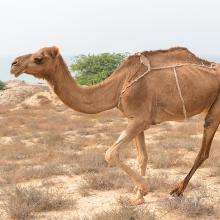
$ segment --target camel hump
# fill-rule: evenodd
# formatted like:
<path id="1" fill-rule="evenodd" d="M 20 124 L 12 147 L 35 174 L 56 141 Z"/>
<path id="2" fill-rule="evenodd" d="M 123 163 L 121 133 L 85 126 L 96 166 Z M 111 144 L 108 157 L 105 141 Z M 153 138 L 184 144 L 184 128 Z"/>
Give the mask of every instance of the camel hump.
<path id="1" fill-rule="evenodd" d="M 139 64 L 142 63 L 146 66 L 155 67 L 171 66 L 172 65 L 190 63 L 209 66 L 213 63 L 206 60 L 202 59 L 198 57 L 186 48 L 182 47 L 175 47 L 165 50 L 161 50 L 147 51 L 139 52 L 129 56 L 126 60 L 124 60 L 112 74 L 111 77 L 113 77 L 121 73 L 137 72 L 139 68 Z M 133 71 L 130 70 L 132 69 Z"/>
<path id="2" fill-rule="evenodd" d="M 208 61 L 200 58 L 198 57 L 185 47 L 175 47 L 165 50 L 145 51 L 138 53 L 148 58 L 150 62 L 152 67 L 162 66 L 167 65 L 171 65 L 187 63 L 193 63 L 198 64 L 211 65 L 211 62 Z"/>

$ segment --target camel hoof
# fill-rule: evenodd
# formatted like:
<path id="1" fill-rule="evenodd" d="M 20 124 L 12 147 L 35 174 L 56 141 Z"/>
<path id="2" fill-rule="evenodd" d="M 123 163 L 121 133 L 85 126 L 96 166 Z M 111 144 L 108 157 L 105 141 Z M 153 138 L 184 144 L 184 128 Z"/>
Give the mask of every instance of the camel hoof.
<path id="1" fill-rule="evenodd" d="M 147 187 L 143 188 L 145 189 L 141 188 L 143 189 L 138 189 L 137 192 L 140 191 L 140 194 L 143 196 L 147 195 L 149 191 Z"/>
<path id="2" fill-rule="evenodd" d="M 143 183 L 139 186 L 138 187 L 137 193 L 139 190 L 139 193 L 143 196 L 147 195 L 148 191 L 149 192 L 147 181 L 146 181 L 142 182 Z"/>
<path id="3" fill-rule="evenodd" d="M 147 190 L 145 189 L 143 194 L 143 188 L 142 190 L 138 189 L 136 193 L 136 195 L 134 199 L 132 200 L 131 200 L 130 204 L 133 205 L 139 205 L 144 203 L 144 197 L 143 196 L 147 194 Z"/>
<path id="4" fill-rule="evenodd" d="M 141 198 L 136 198 L 130 201 L 130 205 L 134 206 L 143 204 L 145 201 L 143 197 Z"/>
<path id="5" fill-rule="evenodd" d="M 183 194 L 182 190 L 178 187 L 176 188 L 170 192 L 170 195 L 174 197 L 182 197 L 183 195 Z"/>
<path id="6" fill-rule="evenodd" d="M 183 192 L 185 188 L 184 186 L 184 182 L 180 182 L 170 193 L 170 195 L 175 196 L 173 197 L 177 196 L 175 197 L 179 197 L 183 196 Z"/>

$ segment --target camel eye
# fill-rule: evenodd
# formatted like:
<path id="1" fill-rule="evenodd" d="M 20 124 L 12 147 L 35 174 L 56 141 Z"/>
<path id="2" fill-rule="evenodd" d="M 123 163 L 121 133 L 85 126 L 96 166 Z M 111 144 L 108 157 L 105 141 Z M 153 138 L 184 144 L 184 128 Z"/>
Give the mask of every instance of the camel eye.
<path id="1" fill-rule="evenodd" d="M 35 65 L 36 64 L 38 64 L 39 65 L 43 63 L 43 57 L 36 57 L 38 58 L 34 58 Z"/>

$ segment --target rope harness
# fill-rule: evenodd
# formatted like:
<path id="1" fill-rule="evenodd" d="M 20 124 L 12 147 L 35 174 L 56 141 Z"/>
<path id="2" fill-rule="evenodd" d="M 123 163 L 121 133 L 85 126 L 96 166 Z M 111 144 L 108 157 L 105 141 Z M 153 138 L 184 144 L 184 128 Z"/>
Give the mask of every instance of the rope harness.
<path id="1" fill-rule="evenodd" d="M 172 65 L 159 67 L 152 67 L 148 58 L 138 53 L 138 54 L 140 57 L 140 61 L 143 65 L 147 67 L 147 71 L 146 71 L 141 75 L 132 81 L 122 90 L 120 95 L 119 97 L 118 108 L 120 104 L 122 96 L 129 87 L 130 87 L 140 79 L 142 78 L 153 70 L 157 70 L 170 69 L 170 68 L 174 70 L 173 71 L 177 88 L 182 105 L 182 108 L 185 121 L 187 118 L 187 113 L 185 103 L 180 86 L 177 74 L 176 68 L 179 67 L 188 66 L 186 65 L 201 67 L 211 69 L 213 69 L 214 62 L 213 64 L 212 62 L 210 66 L 207 66 L 202 63 L 203 64 L 198 64 L 188 63 Z"/>

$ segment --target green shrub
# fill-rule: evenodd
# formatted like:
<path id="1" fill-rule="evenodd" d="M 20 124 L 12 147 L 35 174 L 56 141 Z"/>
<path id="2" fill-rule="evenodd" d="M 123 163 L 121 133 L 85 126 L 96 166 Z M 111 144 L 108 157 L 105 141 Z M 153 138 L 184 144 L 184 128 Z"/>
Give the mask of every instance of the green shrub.
<path id="1" fill-rule="evenodd" d="M 81 74 L 83 75 L 77 75 L 75 79 L 76 79 L 77 82 L 82 85 L 93 85 L 98 83 L 102 81 L 108 77 L 108 75 L 97 74 L 93 74 L 87 75 Z"/>
<path id="2" fill-rule="evenodd" d="M 76 71 L 77 75 L 76 76 L 76 81 L 81 84 L 86 85 L 90 85 L 98 83 L 102 81 L 111 75 L 111 74 L 118 65 L 127 57 L 127 53 L 101 53 L 103 54 L 93 55 L 81 55 L 76 57 L 74 62 L 71 66 L 71 70 Z"/>
<path id="3" fill-rule="evenodd" d="M 5 83 L 0 80 L 0 90 L 3 90 L 5 86 Z"/>

